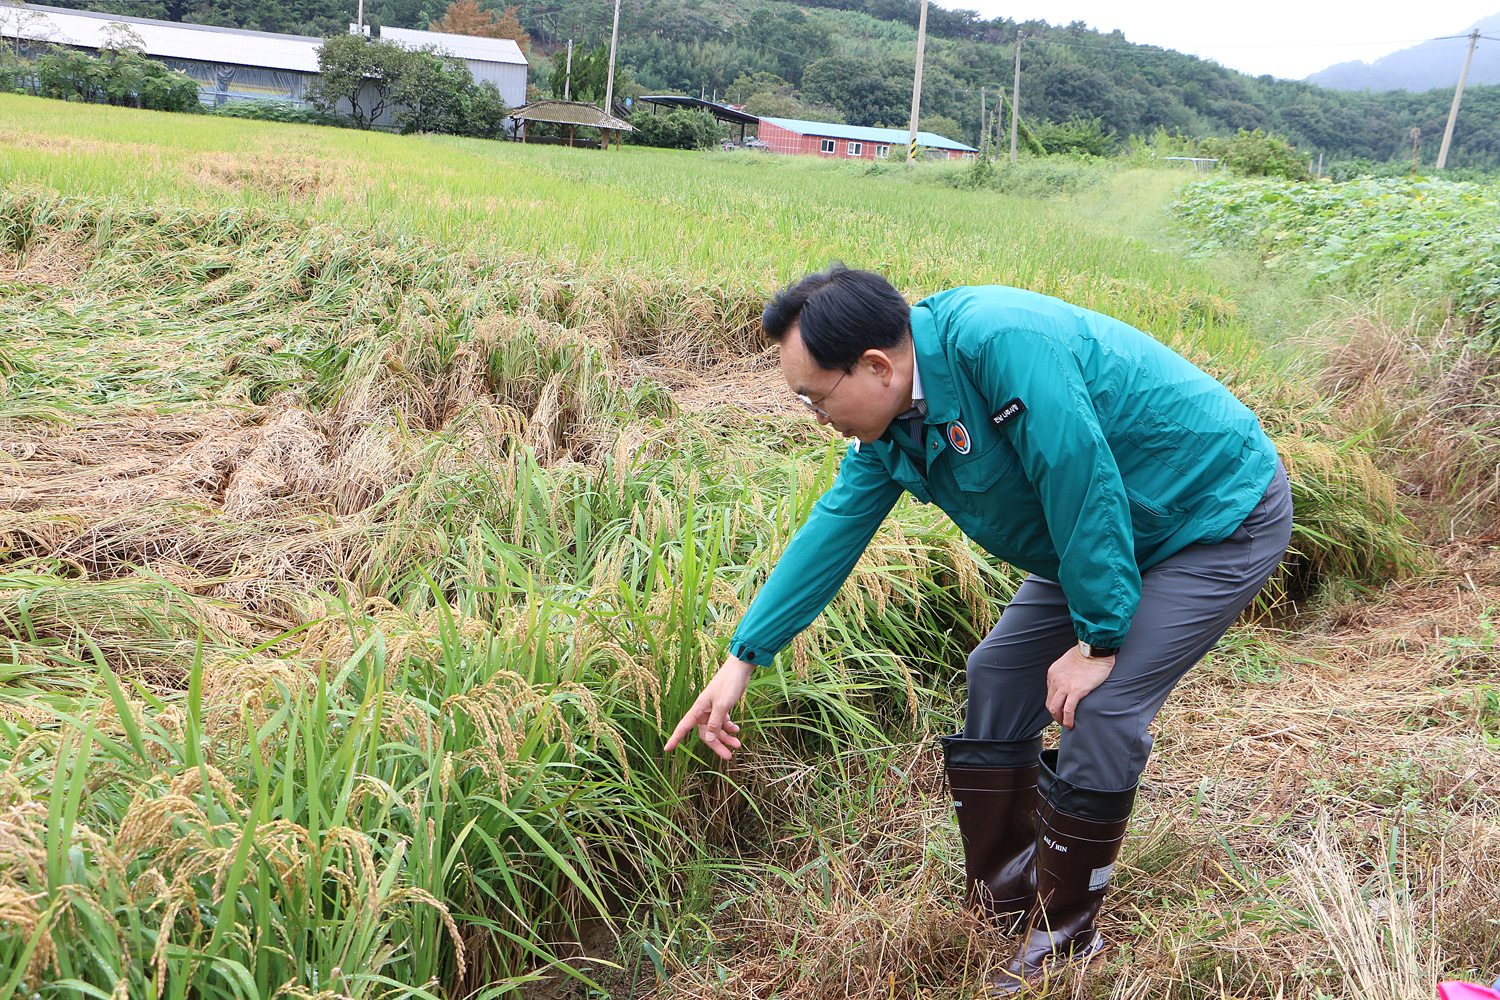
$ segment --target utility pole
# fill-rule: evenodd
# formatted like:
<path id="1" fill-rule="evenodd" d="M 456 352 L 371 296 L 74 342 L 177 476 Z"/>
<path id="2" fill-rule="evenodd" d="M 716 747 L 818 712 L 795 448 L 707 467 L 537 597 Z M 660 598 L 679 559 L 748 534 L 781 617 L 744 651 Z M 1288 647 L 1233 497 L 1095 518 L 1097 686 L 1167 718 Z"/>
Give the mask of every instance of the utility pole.
<path id="1" fill-rule="evenodd" d="M 573 53 L 573 39 L 569 38 L 568 43 L 565 77 L 565 88 L 564 101 L 570 100 L 571 78 L 571 65 Z"/>
<path id="2" fill-rule="evenodd" d="M 912 164 L 916 150 L 919 115 L 928 6 L 928 0 L 923 0 L 919 20 L 913 92 L 910 118 L 908 146 L 906 164 Z"/>
<path id="3" fill-rule="evenodd" d="M 1025 37 L 1024 33 L 1018 32 L 1016 43 L 1014 62 L 1014 82 L 1013 86 L 1010 146 L 1010 163 L 1015 164 L 1017 160 L 1019 92 L 1020 74 L 1020 64 L 1022 45 Z"/>
<path id="4" fill-rule="evenodd" d="M 1480 29 L 1476 27 L 1470 32 L 1468 49 L 1455 92 L 1439 154 L 1435 166 L 1436 170 L 1444 170 L 1465 84 L 1476 45 L 1480 35 Z"/>
<path id="5" fill-rule="evenodd" d="M 364 35 L 363 18 L 363 12 L 364 0 L 359 0 L 358 6 L 357 19 L 358 34 Z"/>
<path id="6" fill-rule="evenodd" d="M 615 0 L 613 21 L 606 88 L 606 94 L 604 110 L 607 115 L 613 115 L 612 105 L 614 77 L 615 73 L 617 40 L 620 9 L 620 0 Z"/>
<path id="7" fill-rule="evenodd" d="M 980 159 L 987 159 L 987 128 L 986 95 L 985 88 L 981 87 L 981 94 L 980 137 Z"/>

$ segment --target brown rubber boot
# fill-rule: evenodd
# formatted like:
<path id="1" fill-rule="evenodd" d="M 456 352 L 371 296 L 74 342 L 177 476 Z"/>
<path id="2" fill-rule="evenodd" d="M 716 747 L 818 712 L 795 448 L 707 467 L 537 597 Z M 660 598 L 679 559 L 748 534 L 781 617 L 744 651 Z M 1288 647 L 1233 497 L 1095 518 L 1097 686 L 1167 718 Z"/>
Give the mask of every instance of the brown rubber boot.
<path id="1" fill-rule="evenodd" d="M 992 996 L 1012 996 L 1044 983 L 1048 976 L 1066 965 L 1089 961 L 1105 947 L 1096 922 L 1124 838 L 1136 791 L 1100 792 L 1070 785 L 1055 775 L 1056 751 L 1050 751 L 1043 756 L 1039 781 L 1042 800 L 1036 859 L 1036 900 L 1026 922 L 1026 932 L 1006 969 L 990 985 Z"/>
<path id="2" fill-rule="evenodd" d="M 957 735 L 941 739 L 947 779 L 953 795 L 955 812 L 964 847 L 966 880 L 966 907 L 979 908 L 1002 933 L 1012 933 L 1030 907 L 1035 895 L 1034 857 L 1038 824 L 1038 762 L 1041 738 L 1022 741 L 969 740 Z"/>

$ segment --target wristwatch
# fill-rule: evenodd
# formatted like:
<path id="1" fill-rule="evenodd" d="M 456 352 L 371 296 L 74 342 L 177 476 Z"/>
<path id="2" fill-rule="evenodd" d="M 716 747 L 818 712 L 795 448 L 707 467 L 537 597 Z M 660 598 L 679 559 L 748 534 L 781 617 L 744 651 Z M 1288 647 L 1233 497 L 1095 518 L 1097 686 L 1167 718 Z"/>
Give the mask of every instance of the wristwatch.
<path id="1" fill-rule="evenodd" d="M 1115 656 L 1118 652 L 1118 647 L 1113 648 L 1091 644 L 1080 640 L 1079 645 L 1080 652 L 1087 658 L 1105 658 Z"/>

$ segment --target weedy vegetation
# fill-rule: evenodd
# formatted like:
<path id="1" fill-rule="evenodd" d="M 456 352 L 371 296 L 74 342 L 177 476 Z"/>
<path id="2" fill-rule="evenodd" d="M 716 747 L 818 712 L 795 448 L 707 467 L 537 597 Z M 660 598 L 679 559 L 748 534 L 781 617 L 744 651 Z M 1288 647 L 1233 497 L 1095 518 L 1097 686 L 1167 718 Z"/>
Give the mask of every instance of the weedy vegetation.
<path id="1" fill-rule="evenodd" d="M 959 724 L 964 657 L 1019 581 L 921 504 L 901 503 L 827 613 L 751 686 L 742 715 L 748 747 L 727 767 L 695 748 L 664 758 L 663 737 L 722 658 L 736 618 L 837 468 L 842 449 L 791 407 L 754 327 L 767 291 L 834 258 L 881 270 L 913 296 L 958 282 L 1004 281 L 1059 295 L 1135 322 L 1205 366 L 1263 415 L 1293 474 L 1298 523 L 1292 556 L 1261 604 L 1186 682 L 1165 710 L 1110 915 L 1111 957 L 1060 989 L 1093 997 L 1430 997 L 1437 974 L 1476 975 L 1500 961 L 1500 835 L 1493 609 L 1500 598 L 1483 449 L 1459 435 L 1493 411 L 1459 363 L 1490 364 L 1468 300 L 1438 291 L 1408 322 L 1350 285 L 1305 340 L 1267 338 L 1241 303 L 1248 291 L 1165 242 L 1123 237 L 1125 223 L 1146 229 L 1186 176 L 1116 167 L 1047 201 L 962 185 L 962 167 L 873 172 L 791 159 L 628 150 L 618 155 L 4 99 L 0 176 L 0 997 L 971 997 L 1006 947 L 959 906 L 960 855 L 932 737 Z M 1402 402 L 1468 391 L 1443 423 L 1422 426 Z M 1453 459 L 1411 454 L 1424 440 L 1450 441 Z M 1380 346 L 1435 332 L 1425 354 Z"/>
<path id="2" fill-rule="evenodd" d="M 1343 299 L 1309 333 L 1310 354 L 1321 355 L 1312 376 L 1321 396 L 1335 403 L 1338 421 L 1375 450 L 1422 502 L 1422 518 L 1482 530 L 1493 521 L 1500 453 L 1493 384 L 1500 319 L 1500 272 L 1496 254 L 1500 208 L 1493 185 L 1422 177 L 1371 178 L 1307 185 L 1273 181 L 1215 180 L 1193 185 L 1173 210 L 1195 229 L 1194 251 L 1210 255 L 1231 247 L 1258 255 L 1266 265 L 1304 281 L 1312 294 Z"/>

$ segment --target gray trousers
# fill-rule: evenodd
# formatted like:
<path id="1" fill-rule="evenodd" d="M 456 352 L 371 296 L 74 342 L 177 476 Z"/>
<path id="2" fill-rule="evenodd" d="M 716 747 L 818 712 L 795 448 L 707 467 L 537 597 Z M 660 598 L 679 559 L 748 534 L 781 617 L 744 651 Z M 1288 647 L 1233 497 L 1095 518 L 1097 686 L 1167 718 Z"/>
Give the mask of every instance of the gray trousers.
<path id="1" fill-rule="evenodd" d="M 1134 787 L 1153 747 L 1148 728 L 1174 686 L 1215 644 L 1276 571 L 1291 539 L 1292 505 L 1285 469 L 1279 466 L 1263 498 L 1231 536 L 1217 545 L 1191 545 L 1143 573 L 1140 604 L 1109 677 L 1077 705 L 1074 729 L 1061 729 L 1057 775 L 1075 787 L 1116 792 Z M 1032 575 L 1021 585 L 996 626 L 968 657 L 965 738 L 1008 741 L 1033 739 L 1053 721 L 1046 707 L 1048 667 L 1077 642 L 1064 594 L 1057 583 Z"/>

